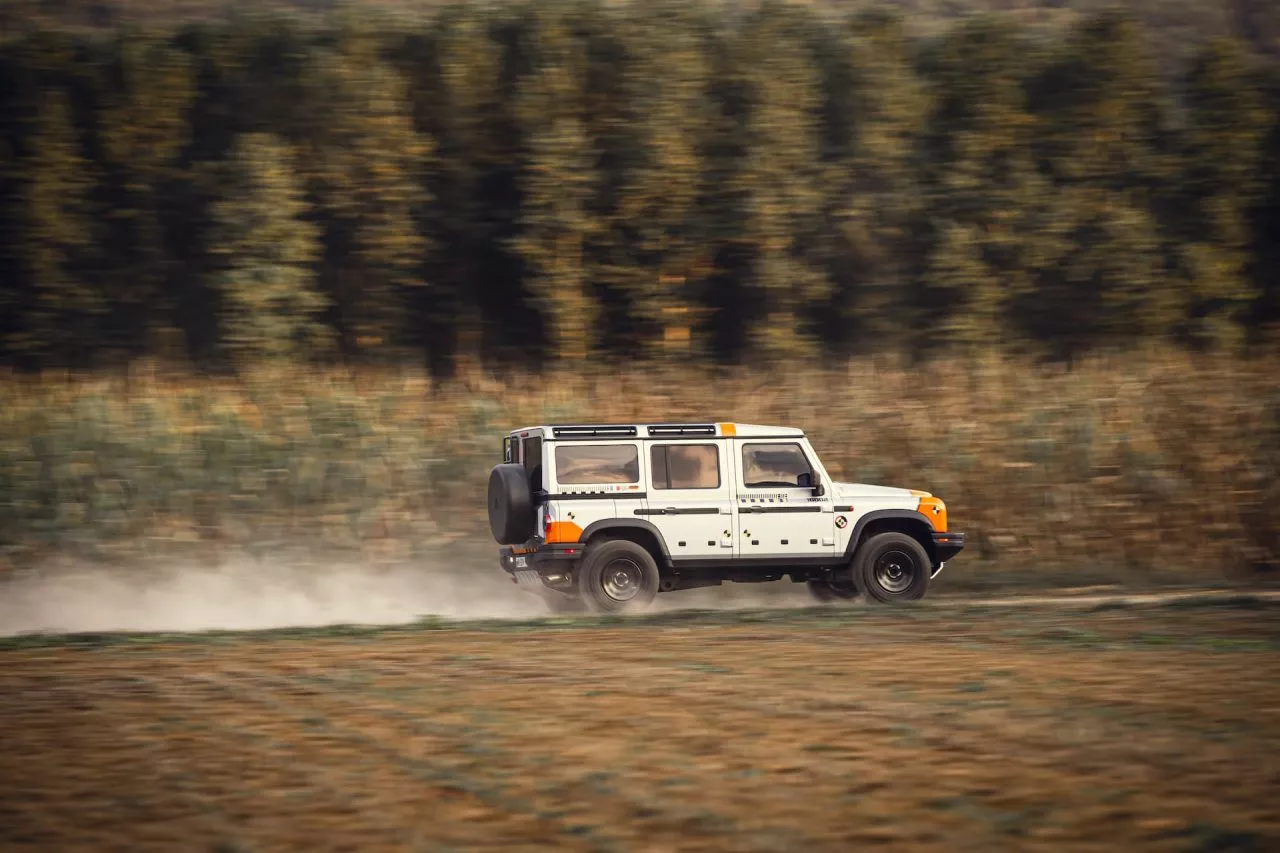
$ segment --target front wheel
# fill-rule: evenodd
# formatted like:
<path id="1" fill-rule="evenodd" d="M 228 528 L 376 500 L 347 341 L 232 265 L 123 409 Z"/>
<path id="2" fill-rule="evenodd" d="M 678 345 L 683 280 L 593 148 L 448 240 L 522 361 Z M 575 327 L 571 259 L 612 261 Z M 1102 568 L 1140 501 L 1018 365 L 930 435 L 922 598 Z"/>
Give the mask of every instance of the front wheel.
<path id="1" fill-rule="evenodd" d="M 923 598 L 929 586 L 931 561 L 923 546 L 911 536 L 896 532 L 886 532 L 872 536 L 859 548 L 854 560 L 853 577 L 857 586 L 869 600 L 884 603 L 895 603 Z"/>
<path id="2" fill-rule="evenodd" d="M 577 573 L 578 587 L 581 600 L 590 611 L 597 613 L 633 612 L 646 609 L 651 604 L 659 589 L 660 575 L 655 560 L 645 548 L 628 540 L 605 540 L 588 547 Z"/>

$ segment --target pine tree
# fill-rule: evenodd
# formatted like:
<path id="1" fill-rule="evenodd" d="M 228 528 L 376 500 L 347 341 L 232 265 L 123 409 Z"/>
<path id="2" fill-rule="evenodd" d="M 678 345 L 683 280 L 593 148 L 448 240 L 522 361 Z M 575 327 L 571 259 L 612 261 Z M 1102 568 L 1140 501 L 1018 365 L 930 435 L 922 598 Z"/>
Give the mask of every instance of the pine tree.
<path id="1" fill-rule="evenodd" d="M 831 31 L 820 51 L 824 68 L 824 167 L 822 183 L 826 193 L 827 239 L 824 262 L 836 288 L 824 312 L 830 344 L 843 350 L 871 351 L 897 347 L 906 339 L 910 328 L 911 293 L 904 285 L 919 259 L 913 240 L 912 223 L 923 218 L 925 199 L 921 190 L 918 157 L 930 105 L 923 84 L 912 65 L 912 46 L 900 16 L 879 11 L 857 14 L 845 29 Z"/>
<path id="2" fill-rule="evenodd" d="M 224 197 L 213 207 L 214 230 L 210 240 L 220 268 L 217 278 L 224 308 L 223 338 L 239 362 L 309 357 L 326 347 L 326 331 L 319 319 L 327 303 L 315 286 L 315 263 L 319 255 L 320 228 L 307 218 L 307 208 L 289 149 L 277 136 L 253 134 L 240 137 L 231 153 Z"/>
<path id="3" fill-rule="evenodd" d="M 101 339 L 102 323 L 110 303 L 94 264 L 97 239 L 92 195 L 96 185 L 94 171 L 83 154 L 83 145 L 76 128 L 65 92 L 55 89 L 43 93 L 33 134 L 28 142 L 31 154 L 23 168 L 26 173 L 25 202 L 21 244 L 32 289 L 23 333 L 9 344 L 13 349 L 57 363 L 82 362 Z"/>
<path id="4" fill-rule="evenodd" d="M 1258 200 L 1250 212 L 1251 237 L 1251 274 L 1257 298 L 1250 317 L 1251 330 L 1255 340 L 1262 336 L 1280 344 L 1280 62 L 1268 68 L 1260 88 L 1270 108 L 1270 127 L 1264 142 L 1258 171 L 1260 191 Z"/>
<path id="5" fill-rule="evenodd" d="M 157 35 L 124 33 L 101 48 L 103 71 L 96 121 L 103 173 L 101 208 L 104 212 L 103 270 L 111 291 L 110 331 L 115 345 L 124 352 L 138 353 L 158 344 L 157 335 L 170 336 L 177 279 L 187 273 L 171 249 L 175 197 L 181 182 L 181 155 L 191 139 L 186 115 L 195 95 L 191 58 Z"/>
<path id="6" fill-rule="evenodd" d="M 524 286 L 520 256 L 513 243 L 518 231 L 523 134 L 518 114 L 518 92 L 507 82 L 517 74 L 518 45 L 528 23 L 522 18 L 512 23 L 513 10 L 450 6 L 427 32 L 406 43 L 403 64 L 411 75 L 417 131 L 438 141 L 429 182 L 433 202 L 426 209 L 424 228 L 439 249 L 431 256 L 432 298 L 423 302 L 437 369 L 450 370 L 455 355 L 525 363 L 541 343 L 541 326 Z"/>
<path id="7" fill-rule="evenodd" d="M 951 343 L 996 343 L 997 330 L 1005 330 L 1010 309 L 1031 284 L 1024 242 L 1026 229 L 1023 218 L 1040 187 L 1028 145 L 1031 122 L 1025 107 L 1024 79 L 1034 53 L 1018 32 L 998 18 L 980 16 L 957 26 L 926 56 L 922 67 L 931 108 L 919 152 L 922 204 L 915 210 L 910 243 L 917 262 L 907 274 L 913 294 L 914 348 L 921 352 Z"/>
<path id="8" fill-rule="evenodd" d="M 408 322 L 410 293 L 426 286 L 423 276 L 429 245 L 418 229 L 420 211 L 429 201 L 423 178 L 433 154 L 432 140 L 415 132 L 405 78 L 382 59 L 377 40 L 351 23 L 338 46 L 317 52 L 310 78 L 309 102 L 324 106 L 323 121 L 316 121 L 304 136 L 300 165 L 309 179 L 323 230 L 324 252 L 319 285 L 331 304 L 328 318 L 337 331 L 341 351 L 346 357 L 392 355 L 421 347 Z"/>
<path id="9" fill-rule="evenodd" d="M 1029 143 L 1048 183 L 1024 201 L 1024 210 L 1039 210 L 1024 231 L 1034 262 L 1034 285 L 1021 301 L 1015 320 L 1020 331 L 1056 355 L 1067 357 L 1097 344 L 1128 345 L 1148 334 L 1168 334 L 1181 313 L 1175 297 L 1163 283 L 1162 241 L 1159 222 L 1160 200 L 1169 179 L 1170 161 L 1160 142 L 1168 133 L 1167 107 L 1160 91 L 1157 67 L 1131 20 L 1112 12 L 1089 18 L 1069 33 L 1060 49 L 1029 82 L 1029 107 L 1037 119 Z"/>
<path id="10" fill-rule="evenodd" d="M 699 11 L 684 4 L 659 2 L 629 9 L 626 14 L 603 20 L 592 37 L 588 119 L 599 146 L 600 199 L 594 210 L 600 227 L 589 243 L 594 275 L 627 316 L 623 322 L 612 316 L 609 328 L 617 348 L 659 356 L 687 357 L 701 348 L 693 333 L 703 316 L 700 304 L 700 277 L 707 264 L 697 216 L 697 201 L 702 188 L 703 159 L 700 147 L 706 135 L 705 90 L 710 77 Z M 626 33 L 620 42 L 613 33 Z"/>
<path id="11" fill-rule="evenodd" d="M 599 344 L 600 303 L 584 249 L 599 225 L 590 210 L 598 189 L 594 152 L 582 118 L 582 87 L 586 59 L 581 45 L 569 30 L 563 8 L 551 7 L 540 16 L 536 32 L 536 71 L 522 83 L 520 110 L 529 149 L 521 181 L 522 199 L 519 237 L 513 242 L 525 264 L 527 285 L 548 322 L 551 352 L 570 362 L 583 359 Z"/>
<path id="12" fill-rule="evenodd" d="M 1249 213 L 1264 191 L 1258 173 L 1269 121 L 1260 98 L 1259 81 L 1250 72 L 1238 44 L 1216 39 L 1199 54 L 1186 76 L 1184 87 L 1188 116 L 1183 168 L 1179 183 L 1178 226 L 1174 272 L 1186 286 L 1187 324 L 1184 333 L 1196 345 L 1231 343 L 1240 339 L 1240 323 L 1258 295 L 1249 274 Z"/>
<path id="13" fill-rule="evenodd" d="M 819 155 L 820 135 L 821 83 L 804 41 L 809 13 L 767 1 L 745 26 L 738 45 L 739 72 L 752 95 L 745 127 L 746 154 L 739 177 L 747 200 L 748 240 L 754 254 L 752 295 L 762 303 L 762 311 L 752 318 L 754 347 L 772 358 L 813 354 L 819 342 L 812 316 L 831 294 L 831 283 L 816 255 L 816 235 L 820 227 L 823 204 Z"/>

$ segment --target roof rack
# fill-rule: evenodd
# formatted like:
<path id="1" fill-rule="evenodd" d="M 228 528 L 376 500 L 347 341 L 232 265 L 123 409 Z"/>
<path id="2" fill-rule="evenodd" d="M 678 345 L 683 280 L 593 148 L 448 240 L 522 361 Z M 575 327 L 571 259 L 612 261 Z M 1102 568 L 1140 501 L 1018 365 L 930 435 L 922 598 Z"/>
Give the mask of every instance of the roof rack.
<path id="1" fill-rule="evenodd" d="M 649 436 L 689 436 L 693 435 L 716 436 L 716 428 L 715 424 L 653 424 L 646 427 Z"/>
<path id="2" fill-rule="evenodd" d="M 635 426 L 613 425 L 582 425 L 578 426 L 558 426 L 551 428 L 555 437 L 634 437 L 638 435 L 638 431 Z"/>

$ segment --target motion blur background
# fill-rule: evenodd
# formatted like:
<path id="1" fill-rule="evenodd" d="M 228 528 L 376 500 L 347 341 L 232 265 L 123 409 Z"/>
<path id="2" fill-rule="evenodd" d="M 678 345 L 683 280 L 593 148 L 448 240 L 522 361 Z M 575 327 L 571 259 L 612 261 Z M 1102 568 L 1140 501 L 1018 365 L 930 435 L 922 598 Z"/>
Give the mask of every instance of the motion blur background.
<path id="1" fill-rule="evenodd" d="M 7 0 L 0 16 L 0 575 L 61 558 L 103 568 L 159 561 L 322 555 L 369 564 L 492 560 L 482 488 L 510 427 L 549 421 L 701 418 L 802 426 L 840 479 L 924 488 L 945 496 L 970 545 L 946 577 L 959 587 L 1275 579 L 1280 558 L 1280 7 L 1268 0 L 1142 0 L 1107 6 L 1087 0 L 906 0 L 900 3 L 551 0 L 491 2 L 239 3 L 194 0 Z"/>

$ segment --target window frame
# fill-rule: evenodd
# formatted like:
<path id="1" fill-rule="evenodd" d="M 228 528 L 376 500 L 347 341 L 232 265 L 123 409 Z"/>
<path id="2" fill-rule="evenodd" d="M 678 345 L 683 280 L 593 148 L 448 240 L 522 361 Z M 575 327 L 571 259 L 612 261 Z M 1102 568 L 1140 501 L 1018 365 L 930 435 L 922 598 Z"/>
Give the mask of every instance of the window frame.
<path id="1" fill-rule="evenodd" d="M 740 461 L 741 467 L 741 484 L 743 488 L 752 489 L 801 488 L 809 488 L 798 484 L 790 484 L 783 486 L 767 484 L 763 485 L 753 485 L 747 482 L 747 464 L 745 455 L 749 447 L 793 447 L 797 449 L 808 467 L 808 472 L 811 478 L 815 475 L 817 469 L 812 459 L 808 456 L 802 443 L 798 441 L 754 442 L 747 440 L 741 443 Z"/>
<path id="2" fill-rule="evenodd" d="M 724 467 L 721 463 L 720 445 L 713 442 L 672 442 L 651 444 L 649 479 L 655 491 L 709 491 L 722 489 L 725 485 L 724 476 Z M 715 457 L 717 481 L 715 486 L 683 486 L 679 487 L 671 486 L 671 478 L 669 466 L 669 455 L 666 451 L 671 447 L 707 447 L 714 451 Z M 665 480 L 666 485 L 660 485 L 655 477 L 658 467 L 654 458 L 655 452 L 659 449 L 663 450 L 663 469 L 666 475 Z"/>
<path id="3" fill-rule="evenodd" d="M 642 455 L 638 444 L 629 442 L 595 442 L 576 441 L 568 443 L 556 442 L 554 446 L 555 472 L 555 479 L 558 486 L 571 486 L 575 487 L 590 486 L 603 486 L 636 485 L 642 483 L 645 475 L 642 465 Z M 624 447 L 630 449 L 634 454 L 634 462 L 636 469 L 636 478 L 628 481 L 600 481 L 566 482 L 562 477 L 562 469 L 560 455 L 560 450 L 573 450 L 592 447 Z"/>

